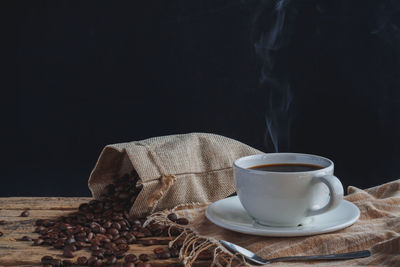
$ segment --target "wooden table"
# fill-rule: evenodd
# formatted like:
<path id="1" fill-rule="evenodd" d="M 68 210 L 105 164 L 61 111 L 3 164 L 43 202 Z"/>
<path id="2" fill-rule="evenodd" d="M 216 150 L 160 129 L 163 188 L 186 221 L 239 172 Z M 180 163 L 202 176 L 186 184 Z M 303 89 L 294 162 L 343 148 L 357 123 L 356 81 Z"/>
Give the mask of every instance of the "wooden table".
<path id="1" fill-rule="evenodd" d="M 67 214 L 76 210 L 80 204 L 91 200 L 91 198 L 77 197 L 10 197 L 8 198 L 0 198 L 0 220 L 4 220 L 8 223 L 0 226 L 0 231 L 4 233 L 0 238 L 0 266 L 40 266 L 40 260 L 42 256 L 47 255 L 62 259 L 66 259 L 61 257 L 62 250 L 58 250 L 51 247 L 41 246 L 32 246 L 32 241 L 16 241 L 24 236 L 29 236 L 36 239 L 39 234 L 33 233 L 35 221 L 40 218 L 49 218 Z M 138 255 L 144 253 L 151 255 L 150 263 L 154 266 L 167 266 L 178 263 L 178 259 L 157 260 L 154 256 L 153 249 L 157 247 L 162 247 L 162 245 L 149 246 L 145 246 L 138 244 L 132 244 L 127 254 L 132 253 Z M 83 256 L 90 257 L 89 251 L 83 250 L 75 252 L 75 258 L 70 260 L 76 261 L 76 257 Z M 20 217 L 21 212 L 26 209 L 30 209 L 30 217 Z M 199 262 L 194 266 L 209 266 L 210 262 Z"/>

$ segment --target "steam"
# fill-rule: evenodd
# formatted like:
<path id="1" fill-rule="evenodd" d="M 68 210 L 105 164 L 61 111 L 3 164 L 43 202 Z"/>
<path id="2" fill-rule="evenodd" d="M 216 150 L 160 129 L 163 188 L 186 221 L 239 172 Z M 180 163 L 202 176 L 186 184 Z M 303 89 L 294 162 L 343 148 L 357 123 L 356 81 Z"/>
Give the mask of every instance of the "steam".
<path id="1" fill-rule="evenodd" d="M 272 143 L 275 152 L 289 149 L 290 129 L 292 118 L 292 112 L 293 94 L 291 90 L 289 72 L 284 62 L 288 55 L 287 51 L 287 46 L 291 31 L 292 33 L 290 20 L 293 18 L 294 13 L 289 0 L 263 0 L 259 12 L 256 16 L 254 23 L 254 45 L 256 54 L 260 61 L 261 72 L 260 79 L 260 83 L 262 87 L 266 92 L 268 106 L 265 112 L 265 119 L 267 131 L 265 136 L 267 143 Z"/>

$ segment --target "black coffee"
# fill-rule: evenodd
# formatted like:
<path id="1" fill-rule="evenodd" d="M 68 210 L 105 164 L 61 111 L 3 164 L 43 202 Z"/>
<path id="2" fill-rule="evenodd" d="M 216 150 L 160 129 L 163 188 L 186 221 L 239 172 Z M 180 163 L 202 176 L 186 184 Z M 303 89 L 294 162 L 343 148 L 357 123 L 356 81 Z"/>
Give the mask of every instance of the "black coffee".
<path id="1" fill-rule="evenodd" d="M 277 164 L 271 164 L 259 165 L 248 168 L 249 169 L 250 169 L 273 172 L 304 172 L 318 170 L 323 168 L 325 168 L 317 165 L 308 164 L 292 163 L 279 163 Z"/>

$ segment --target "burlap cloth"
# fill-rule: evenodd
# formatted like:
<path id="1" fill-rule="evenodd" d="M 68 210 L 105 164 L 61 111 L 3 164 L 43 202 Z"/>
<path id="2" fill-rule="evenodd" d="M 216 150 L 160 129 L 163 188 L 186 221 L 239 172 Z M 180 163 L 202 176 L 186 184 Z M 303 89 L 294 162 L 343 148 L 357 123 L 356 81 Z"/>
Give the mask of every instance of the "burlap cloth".
<path id="1" fill-rule="evenodd" d="M 232 259 L 235 265 L 246 266 L 245 262 L 241 263 L 222 247 L 218 245 L 217 240 L 223 239 L 235 243 L 248 249 L 265 258 L 281 257 L 285 256 L 342 253 L 367 249 L 371 250 L 372 256 L 366 258 L 342 261 L 285 262 L 276 263 L 272 266 L 307 266 L 313 264 L 321 266 L 400 266 L 400 179 L 392 182 L 364 190 L 353 187 L 348 187 L 348 194 L 345 199 L 352 202 L 360 208 L 361 215 L 358 221 L 353 225 L 342 230 L 326 234 L 305 237 L 281 238 L 258 237 L 238 233 L 223 229 L 208 221 L 205 216 L 206 204 L 200 204 L 184 205 L 176 207 L 173 212 L 190 219 L 191 223 L 178 239 L 184 240 L 184 245 L 181 251 L 181 260 L 186 266 L 190 266 L 195 260 L 200 251 L 207 249 L 213 249 L 215 258 L 212 265 L 221 266 L 227 266 Z M 155 220 L 161 223 L 177 226 L 164 218 L 170 212 L 168 210 L 154 214 L 147 221 Z"/>

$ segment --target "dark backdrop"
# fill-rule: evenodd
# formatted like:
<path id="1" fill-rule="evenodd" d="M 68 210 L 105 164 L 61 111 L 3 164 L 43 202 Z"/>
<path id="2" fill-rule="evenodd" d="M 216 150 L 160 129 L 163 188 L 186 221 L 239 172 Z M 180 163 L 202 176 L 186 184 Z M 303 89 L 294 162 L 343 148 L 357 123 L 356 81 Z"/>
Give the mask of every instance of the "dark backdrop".
<path id="1" fill-rule="evenodd" d="M 2 183 L 0 190 L 1 196 L 62 196 L 88 196 L 87 179 L 103 147 L 108 144 L 143 139 L 155 136 L 198 131 L 216 133 L 237 139 L 266 152 L 274 152 L 267 130 L 265 117 L 268 112 L 268 87 L 260 83 L 260 60 L 255 53 L 254 44 L 258 30 L 263 27 L 254 19 L 260 8 L 260 1 L 171 1 L 89 1 L 71 2 L 37 1 L 15 2 L 2 9 L 5 60 L 2 64 L 6 72 L 3 89 L 10 96 L 3 99 L 7 108 L 3 125 L 4 141 Z M 297 10 L 293 37 L 287 54 L 282 61 L 291 75 L 292 102 L 289 116 L 291 122 L 287 145 L 278 150 L 320 154 L 335 161 L 336 174 L 346 186 L 368 187 L 398 178 L 400 171 L 399 133 L 400 93 L 398 13 L 385 11 L 391 10 L 389 1 L 383 1 L 387 6 L 365 5 L 360 0 L 348 5 L 345 1 L 329 1 L 337 4 L 303 6 Z"/>

